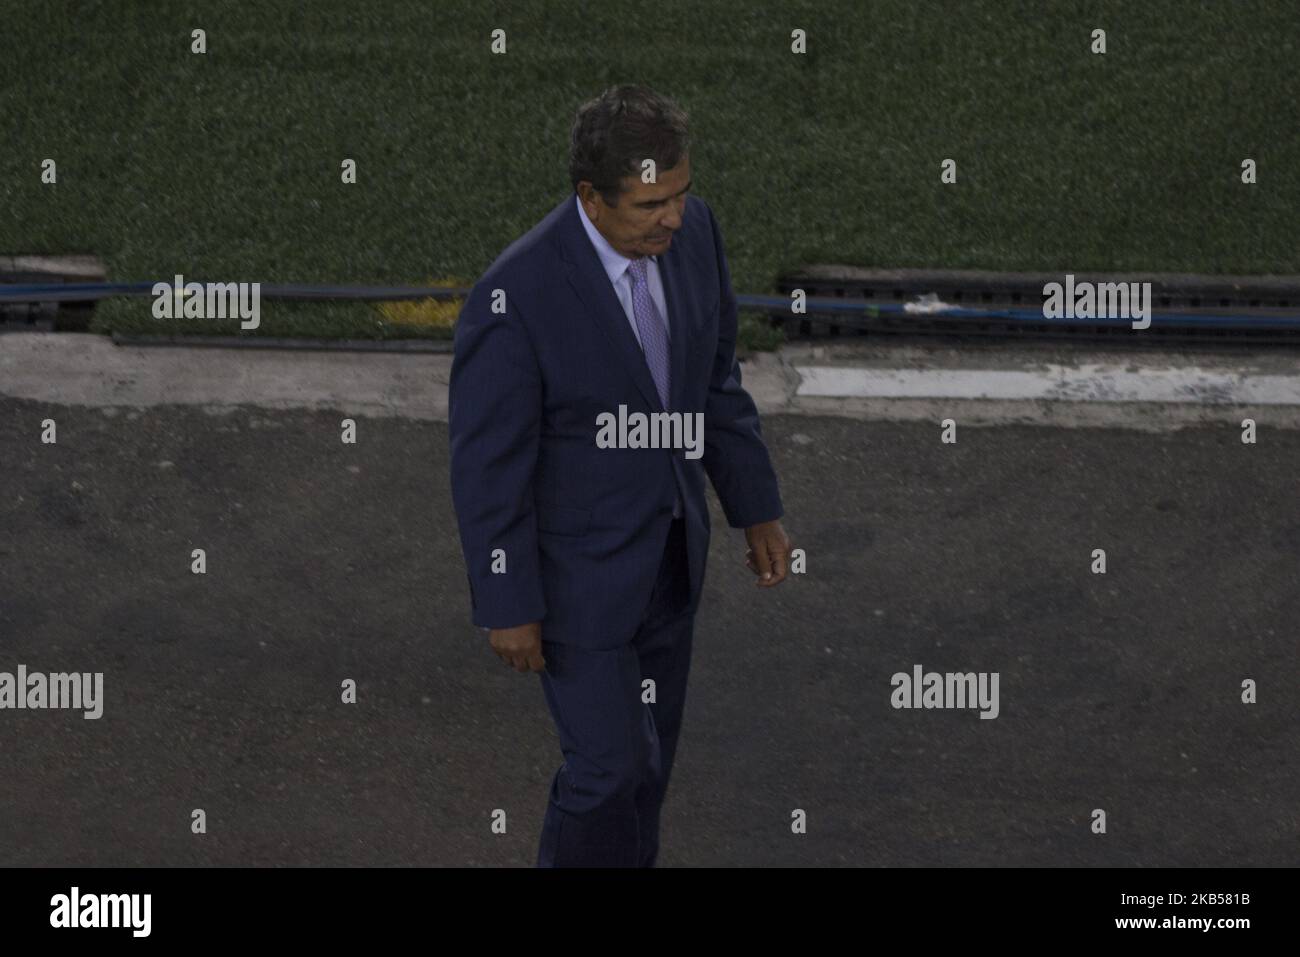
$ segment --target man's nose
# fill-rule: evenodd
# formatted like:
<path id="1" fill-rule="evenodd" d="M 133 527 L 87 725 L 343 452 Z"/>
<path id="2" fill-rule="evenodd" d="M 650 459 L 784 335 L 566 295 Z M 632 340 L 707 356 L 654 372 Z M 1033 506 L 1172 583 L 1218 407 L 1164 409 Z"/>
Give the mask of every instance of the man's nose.
<path id="1" fill-rule="evenodd" d="M 680 209 L 674 205 L 669 206 L 666 216 L 660 221 L 660 225 L 663 229 L 676 232 L 681 227 L 684 214 L 685 203 L 683 199 Z"/>

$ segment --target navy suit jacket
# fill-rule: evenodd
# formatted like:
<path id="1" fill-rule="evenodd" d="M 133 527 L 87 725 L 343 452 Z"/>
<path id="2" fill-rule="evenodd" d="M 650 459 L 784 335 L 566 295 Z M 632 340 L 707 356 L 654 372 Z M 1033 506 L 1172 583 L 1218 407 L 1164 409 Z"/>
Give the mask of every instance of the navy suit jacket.
<path id="1" fill-rule="evenodd" d="M 698 607 L 711 533 L 703 476 L 711 479 L 730 527 L 741 528 L 783 516 L 777 483 L 752 399 L 743 388 L 735 350 L 737 311 L 718 223 L 706 202 L 689 194 L 680 226 L 667 252 L 658 256 L 669 316 L 671 374 L 669 411 L 703 412 L 703 456 L 688 460 L 683 450 L 603 448 L 596 446 L 599 414 L 664 411 L 643 353 L 570 194 L 536 226 L 507 248 L 476 283 L 462 307 L 455 330 L 449 401 L 452 494 L 467 569 L 474 625 L 500 629 L 540 621 L 543 640 L 606 649 L 631 641 L 649 603 L 670 527 L 677 480 L 683 497 L 689 565 L 691 614 Z M 494 557 L 504 557 L 505 573 L 494 573 Z"/>

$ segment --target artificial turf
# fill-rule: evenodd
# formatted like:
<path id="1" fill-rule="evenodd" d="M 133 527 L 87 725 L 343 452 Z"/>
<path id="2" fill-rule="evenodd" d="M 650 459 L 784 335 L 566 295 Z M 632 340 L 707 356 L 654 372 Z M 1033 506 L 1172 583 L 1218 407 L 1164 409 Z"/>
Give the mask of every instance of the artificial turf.
<path id="1" fill-rule="evenodd" d="M 807 263 L 1072 271 L 1300 272 L 1299 9 L 1293 0 L 1054 2 L 1050 0 L 854 0 L 850 2 L 436 2 L 164 3 L 122 0 L 65 5 L 9 0 L 0 39 L 0 251 L 101 254 L 114 280 L 167 280 L 175 274 L 224 280 L 366 284 L 471 283 L 498 253 L 567 195 L 567 133 L 578 103 L 617 82 L 643 81 L 677 99 L 693 117 L 693 190 L 711 204 L 723 227 L 736 292 L 770 292 L 779 270 Z M 258 334 L 357 337 L 446 336 L 447 316 L 361 305 L 265 304 Z M 162 322 L 140 298 L 107 302 L 96 311 L 96 330 L 235 333 L 237 321 Z M 41 161 L 57 160 L 57 185 L 41 184 Z M 957 160 L 957 184 L 940 183 L 940 163 Z M 748 316 L 745 337 L 751 345 L 771 342 Z M 1089 52 L 1093 28 L 1106 30 L 1107 53 Z M 1258 163 L 1258 184 L 1240 182 L 1245 157 Z M 359 164 L 355 186 L 339 179 L 345 157 Z M 807 31 L 807 54 L 789 51 L 795 27 Z M 194 28 L 206 30 L 207 53 L 190 52 Z M 492 31 L 505 30 L 506 54 L 491 53 Z"/>

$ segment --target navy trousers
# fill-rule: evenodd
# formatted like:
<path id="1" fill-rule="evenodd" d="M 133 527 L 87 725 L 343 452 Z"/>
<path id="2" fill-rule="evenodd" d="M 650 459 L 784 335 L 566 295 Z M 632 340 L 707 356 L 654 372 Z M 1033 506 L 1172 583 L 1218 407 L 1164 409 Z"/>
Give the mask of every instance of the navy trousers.
<path id="1" fill-rule="evenodd" d="M 659 819 L 680 732 L 691 652 L 694 615 L 685 613 L 689 600 L 689 580 L 683 519 L 673 520 L 648 610 L 631 642 L 615 649 L 593 650 L 544 640 L 543 653 L 547 666 L 540 676 L 547 703 L 559 734 L 564 762 L 553 777 L 538 853 L 538 867 L 653 867 L 659 850 Z M 645 702 L 644 678 L 654 680 L 654 702 Z"/>

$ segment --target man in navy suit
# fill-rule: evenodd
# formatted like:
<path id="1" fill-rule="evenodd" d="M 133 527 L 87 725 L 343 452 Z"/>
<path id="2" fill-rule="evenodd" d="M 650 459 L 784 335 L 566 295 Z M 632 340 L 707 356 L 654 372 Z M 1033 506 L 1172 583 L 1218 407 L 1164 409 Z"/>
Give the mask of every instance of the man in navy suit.
<path id="1" fill-rule="evenodd" d="M 493 651 L 519 671 L 538 671 L 565 759 L 552 781 L 537 866 L 654 866 L 659 846 L 659 819 L 682 720 L 695 614 L 701 594 L 711 532 L 703 478 L 711 479 L 730 527 L 745 529 L 748 565 L 764 588 L 786 577 L 791 545 L 779 521 L 784 510 L 754 403 L 743 387 L 735 352 L 737 310 L 718 224 L 708 204 L 692 195 L 687 117 L 672 101 L 642 86 L 622 85 L 581 106 L 572 127 L 569 166 L 574 192 L 499 256 L 471 290 L 457 321 L 450 386 L 451 483 L 476 625 L 487 630 Z M 702 413 L 702 436 L 690 436 Z"/>

